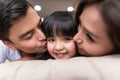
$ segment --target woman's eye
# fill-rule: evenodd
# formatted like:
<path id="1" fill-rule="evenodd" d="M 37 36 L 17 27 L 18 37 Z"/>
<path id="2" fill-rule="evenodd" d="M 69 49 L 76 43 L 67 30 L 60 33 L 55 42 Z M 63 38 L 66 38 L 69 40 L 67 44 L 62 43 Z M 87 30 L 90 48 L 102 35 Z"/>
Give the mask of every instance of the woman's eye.
<path id="1" fill-rule="evenodd" d="M 93 38 L 88 34 L 87 33 L 87 38 L 89 41 L 94 42 Z"/>

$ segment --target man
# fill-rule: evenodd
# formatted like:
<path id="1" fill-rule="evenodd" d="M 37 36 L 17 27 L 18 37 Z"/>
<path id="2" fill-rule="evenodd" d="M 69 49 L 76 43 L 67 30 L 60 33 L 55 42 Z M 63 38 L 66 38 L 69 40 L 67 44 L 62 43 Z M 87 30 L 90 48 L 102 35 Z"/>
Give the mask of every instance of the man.
<path id="1" fill-rule="evenodd" d="M 8 46 L 10 49 L 15 50 L 20 50 L 18 51 L 22 54 L 20 55 L 18 55 L 19 53 L 17 53 L 15 54 L 19 56 L 18 57 L 18 58 L 22 57 L 21 59 L 25 60 L 28 59 L 33 59 L 35 58 L 34 54 L 46 51 L 46 40 L 45 42 L 46 37 L 45 36 L 39 28 L 41 21 L 40 23 L 40 18 L 37 14 L 33 9 L 29 2 L 28 2 L 25 0 L 0 0 L 0 38 L 4 44 Z M 3 55 L 5 54 L 1 53 L 0 54 L 4 54 Z M 3 56 L 0 57 L 3 58 Z"/>

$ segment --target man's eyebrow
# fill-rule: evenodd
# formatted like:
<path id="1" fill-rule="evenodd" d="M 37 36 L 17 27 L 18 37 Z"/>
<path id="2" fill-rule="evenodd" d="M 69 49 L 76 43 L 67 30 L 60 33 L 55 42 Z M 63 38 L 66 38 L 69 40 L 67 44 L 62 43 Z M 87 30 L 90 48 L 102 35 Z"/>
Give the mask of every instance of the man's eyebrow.
<path id="1" fill-rule="evenodd" d="M 82 25 L 80 26 L 83 26 L 83 29 L 92 36 L 100 39 L 101 38 L 87 29 Z"/>
<path id="2" fill-rule="evenodd" d="M 32 28 L 30 31 L 29 29 L 29 31 L 24 33 L 19 36 L 19 39 L 23 39 L 25 36 L 34 31 L 33 30 Z"/>

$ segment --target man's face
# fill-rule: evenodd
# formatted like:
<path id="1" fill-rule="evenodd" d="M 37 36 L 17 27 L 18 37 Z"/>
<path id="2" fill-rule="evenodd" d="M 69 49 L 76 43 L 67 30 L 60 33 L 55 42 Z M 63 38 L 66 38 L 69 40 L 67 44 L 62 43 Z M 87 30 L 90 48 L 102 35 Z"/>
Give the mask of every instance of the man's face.
<path id="1" fill-rule="evenodd" d="M 10 29 L 9 39 L 14 43 L 12 43 L 12 47 L 14 47 L 14 48 L 22 51 L 26 53 L 31 53 L 42 52 L 46 50 L 46 42 L 45 40 L 46 38 L 42 31 L 38 28 L 40 24 L 40 18 L 34 10 L 30 7 L 27 12 L 27 15 L 24 17 L 20 18 L 20 19 L 15 21 Z"/>

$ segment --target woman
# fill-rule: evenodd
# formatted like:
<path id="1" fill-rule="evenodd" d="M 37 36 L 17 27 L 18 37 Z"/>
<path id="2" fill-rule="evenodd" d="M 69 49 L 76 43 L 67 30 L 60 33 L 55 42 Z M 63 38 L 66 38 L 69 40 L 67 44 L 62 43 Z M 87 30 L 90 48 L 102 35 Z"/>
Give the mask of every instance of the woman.
<path id="1" fill-rule="evenodd" d="M 119 6 L 120 1 L 118 0 L 81 0 L 77 8 L 76 15 L 76 19 L 78 26 L 78 32 L 74 37 L 74 41 L 76 42 L 78 49 L 79 53 L 86 56 L 100 56 L 109 54 L 114 53 L 120 52 L 120 19 L 120 4 Z"/>

